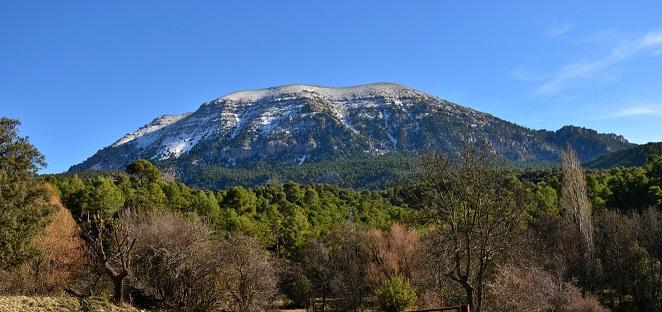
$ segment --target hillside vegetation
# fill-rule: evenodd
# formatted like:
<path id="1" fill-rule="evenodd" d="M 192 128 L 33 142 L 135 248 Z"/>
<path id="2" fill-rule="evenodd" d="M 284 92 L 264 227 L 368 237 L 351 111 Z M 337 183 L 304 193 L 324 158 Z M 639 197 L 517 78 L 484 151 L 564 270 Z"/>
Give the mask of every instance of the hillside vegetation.
<path id="1" fill-rule="evenodd" d="M 622 166 L 627 167 L 642 166 L 652 155 L 662 155 L 662 143 L 658 142 L 659 143 L 649 143 L 631 148 L 611 153 L 598 157 L 598 158 L 587 163 L 586 166 L 590 168 L 601 169 L 607 169 Z"/>
<path id="2" fill-rule="evenodd" d="M 356 311 L 377 309 L 401 311 L 467 304 L 475 311 L 638 311 L 656 311 L 662 309 L 662 157 L 652 157 L 642 166 L 585 172 L 573 150 L 563 151 L 560 168 L 524 170 L 505 166 L 493 154 L 468 147 L 456 160 L 442 153 L 427 153 L 411 164 L 411 177 L 387 189 L 361 190 L 326 184 L 307 184 L 273 180 L 261 186 L 208 189 L 193 187 L 173 180 L 148 160 L 136 160 L 120 171 L 93 171 L 45 176 L 35 175 L 41 155 L 27 140 L 16 135 L 17 122 L 3 118 L 1 147 L 12 152 L 0 154 L 0 203 L 5 205 L 0 221 L 11 226 L 1 227 L 3 260 L 0 264 L 0 293 L 9 296 L 63 296 L 63 289 L 76 300 L 107 298 L 111 305 L 178 311 L 270 311 L 278 301 L 283 307 L 329 311 Z M 55 187 L 64 206 L 59 206 L 47 182 Z"/>

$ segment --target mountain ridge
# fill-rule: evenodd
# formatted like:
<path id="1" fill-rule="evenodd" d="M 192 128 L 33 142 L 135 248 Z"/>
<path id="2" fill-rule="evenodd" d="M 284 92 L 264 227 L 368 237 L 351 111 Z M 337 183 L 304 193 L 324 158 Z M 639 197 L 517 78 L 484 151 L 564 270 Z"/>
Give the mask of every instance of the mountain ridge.
<path id="1" fill-rule="evenodd" d="M 122 169 L 133 160 L 141 158 L 149 159 L 164 167 L 180 172 L 186 167 L 197 166 L 249 168 L 262 162 L 271 165 L 290 165 L 336 159 L 347 159 L 390 154 L 417 154 L 426 150 L 441 150 L 452 157 L 460 155 L 465 144 L 480 145 L 514 162 L 558 161 L 558 152 L 569 143 L 577 151 L 583 162 L 602 155 L 634 146 L 621 136 L 600 133 L 586 128 L 567 126 L 555 131 L 529 129 L 491 115 L 468 108 L 399 84 L 381 82 L 355 86 L 338 88 L 293 84 L 261 89 L 237 91 L 203 103 L 196 111 L 177 115 L 163 115 L 105 147 L 80 164 L 73 166 L 70 171 L 93 169 Z"/>

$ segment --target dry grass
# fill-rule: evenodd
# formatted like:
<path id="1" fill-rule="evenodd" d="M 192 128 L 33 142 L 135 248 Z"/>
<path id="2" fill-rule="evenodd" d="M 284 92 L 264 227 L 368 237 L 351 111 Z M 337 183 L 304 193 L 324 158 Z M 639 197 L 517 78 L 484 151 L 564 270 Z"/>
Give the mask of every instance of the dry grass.
<path id="1" fill-rule="evenodd" d="M 79 305 L 76 299 L 72 297 L 39 297 L 17 296 L 0 296 L 0 312 L 78 312 Z M 121 308 L 115 306 L 98 299 L 93 301 L 93 308 L 95 312 L 139 312 L 143 311 L 127 305 Z M 285 310 L 277 310 L 284 312 L 305 312 L 305 309 L 287 309 Z"/>
<path id="2" fill-rule="evenodd" d="M 77 301 L 75 298 L 67 297 L 38 297 L 16 296 L 0 296 L 0 312 L 71 312 L 78 311 L 79 306 Z M 128 306 L 120 308 L 104 302 L 100 300 L 92 300 L 93 311 L 104 312 L 138 312 L 138 309 Z"/>

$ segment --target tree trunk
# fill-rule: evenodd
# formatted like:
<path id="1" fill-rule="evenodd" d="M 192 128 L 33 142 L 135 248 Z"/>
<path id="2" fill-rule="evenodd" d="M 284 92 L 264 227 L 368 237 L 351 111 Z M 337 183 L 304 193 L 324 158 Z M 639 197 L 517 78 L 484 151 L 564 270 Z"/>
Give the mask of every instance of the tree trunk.
<path id="1" fill-rule="evenodd" d="M 124 295 L 123 284 L 124 276 L 118 275 L 120 276 L 113 277 L 112 281 L 113 283 L 114 289 L 114 293 L 113 300 L 114 304 L 119 306 L 123 304 L 123 293 Z"/>
<path id="2" fill-rule="evenodd" d="M 467 304 L 471 305 L 470 306 L 471 311 L 478 312 L 480 311 L 479 307 L 475 304 L 474 299 L 474 292 L 473 287 L 467 284 L 463 285 L 466 293 L 466 295 Z"/>

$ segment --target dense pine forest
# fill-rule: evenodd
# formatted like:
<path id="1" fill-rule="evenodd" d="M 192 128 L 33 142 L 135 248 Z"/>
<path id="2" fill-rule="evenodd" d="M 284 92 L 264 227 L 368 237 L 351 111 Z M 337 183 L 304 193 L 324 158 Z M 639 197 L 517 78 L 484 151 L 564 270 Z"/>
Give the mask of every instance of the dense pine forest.
<path id="1" fill-rule="evenodd" d="M 18 133 L 19 121 L 5 118 L 0 121 L 0 293 L 5 295 L 68 296 L 76 298 L 83 310 L 93 298 L 106 298 L 114 304 L 149 309 L 192 311 L 260 311 L 301 308 L 317 311 L 401 311 L 467 304 L 475 311 L 662 311 L 662 155 L 650 156 L 644 165 L 601 170 L 583 170 L 573 150 L 563 152 L 561 166 L 545 169 L 526 169 L 503 166 L 498 157 L 469 147 L 457 161 L 432 151 L 416 159 L 395 158 L 376 164 L 375 169 L 396 162 L 403 174 L 387 188 L 377 189 L 368 181 L 365 188 L 346 188 L 332 182 L 304 184 L 265 178 L 260 186 L 202 189 L 172 179 L 147 160 L 134 161 L 123 171 L 91 171 L 53 175 L 38 175 L 37 170 L 45 165 L 44 156 Z M 257 179 L 248 169 L 246 179 Z M 345 163 L 345 170 L 351 170 L 352 163 Z M 308 172 L 311 181 L 319 181 Z"/>

